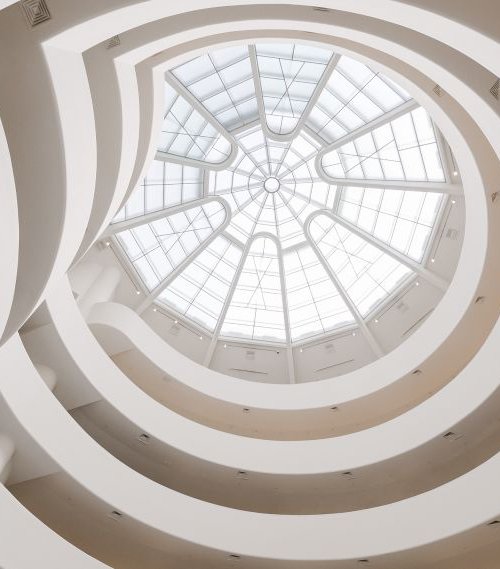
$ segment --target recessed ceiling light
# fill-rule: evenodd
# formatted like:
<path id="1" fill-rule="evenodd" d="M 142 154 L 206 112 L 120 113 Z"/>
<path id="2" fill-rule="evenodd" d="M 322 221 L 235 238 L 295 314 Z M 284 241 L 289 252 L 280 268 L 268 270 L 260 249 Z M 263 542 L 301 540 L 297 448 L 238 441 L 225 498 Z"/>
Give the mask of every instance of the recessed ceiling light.
<path id="1" fill-rule="evenodd" d="M 141 291 L 140 290 L 136 290 L 136 294 L 139 295 L 141 294 Z"/>

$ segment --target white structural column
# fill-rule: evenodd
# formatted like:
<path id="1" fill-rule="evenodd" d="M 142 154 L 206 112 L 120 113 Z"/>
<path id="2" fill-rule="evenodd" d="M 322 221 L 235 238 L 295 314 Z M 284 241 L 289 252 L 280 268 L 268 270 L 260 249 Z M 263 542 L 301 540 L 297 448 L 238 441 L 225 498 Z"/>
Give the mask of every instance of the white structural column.
<path id="1" fill-rule="evenodd" d="M 415 100 L 411 99 L 388 112 L 353 130 L 344 136 L 321 149 L 318 155 L 317 161 L 320 163 L 324 156 L 330 152 L 337 149 L 354 140 L 380 127 L 385 125 L 394 120 L 420 107 L 420 106 Z"/>
<path id="2" fill-rule="evenodd" d="M 226 211 L 226 217 L 223 224 L 212 232 L 213 233 L 178 265 L 155 289 L 153 289 L 139 305 L 136 310 L 140 315 L 152 304 L 159 294 L 163 292 L 173 280 L 189 266 L 199 254 L 225 230 L 229 224 L 231 219 L 231 213 L 229 205 L 225 200 L 219 199 L 220 203 L 222 203 Z"/>
<path id="3" fill-rule="evenodd" d="M 284 316 L 286 336 L 287 348 L 286 355 L 287 353 L 287 359 L 289 383 L 295 383 L 295 369 L 293 357 L 293 353 L 291 343 L 291 333 L 289 313 L 288 304 L 288 300 L 286 292 L 286 287 L 283 258 L 283 255 L 280 241 L 273 236 L 273 240 L 276 242 L 277 246 L 278 259 L 280 276 L 280 280 L 282 299 L 282 303 Z"/>
<path id="4" fill-rule="evenodd" d="M 205 197 L 169 207 L 150 213 L 111 224 L 102 235 L 102 240 L 122 231 L 133 229 L 135 228 L 184 211 L 205 205 L 212 202 L 218 202 L 225 206 L 226 201 L 216 196 L 209 197 Z"/>
<path id="5" fill-rule="evenodd" d="M 358 327 L 370 346 L 376 357 L 381 357 L 385 354 L 377 340 L 367 326 L 362 316 L 335 274 L 319 249 L 317 245 L 311 237 L 309 231 L 309 227 L 312 216 L 309 216 L 304 225 L 304 231 L 307 241 L 312 248 L 321 264 L 338 291 L 346 305 L 353 315 Z"/>
<path id="6" fill-rule="evenodd" d="M 383 250 L 388 255 L 413 271 L 420 277 L 441 290 L 444 291 L 448 288 L 448 284 L 446 280 L 431 271 L 419 263 L 399 252 L 385 243 L 381 241 L 369 233 L 359 228 L 355 225 L 341 217 L 336 213 L 329 210 L 321 210 L 310 215 L 306 223 L 308 227 L 313 218 L 319 215 L 325 215 L 344 227 L 357 236 L 369 242 L 379 249 Z"/>
<path id="7" fill-rule="evenodd" d="M 310 113 L 316 104 L 322 92 L 329 80 L 339 61 L 341 56 L 338 54 L 333 54 L 321 77 L 316 86 L 314 91 L 295 128 L 291 135 L 296 136 L 304 126 Z"/>
<path id="8" fill-rule="evenodd" d="M 225 299 L 216 325 L 212 335 L 211 341 L 204 359 L 203 364 L 204 366 L 209 367 L 211 363 L 221 329 L 228 311 L 230 305 L 238 282 L 251 246 L 254 238 L 250 238 L 246 243 L 236 270 L 232 280 L 231 286 Z"/>
<path id="9" fill-rule="evenodd" d="M 263 96 L 258 64 L 257 55 L 255 45 L 248 45 L 249 55 L 252 71 L 256 99 L 260 118 L 260 123 L 265 135 L 271 138 L 276 137 L 268 128 L 267 125 Z"/>
<path id="10" fill-rule="evenodd" d="M 6 436 L 0 433 L 0 484 L 4 484 L 8 476 L 9 472 L 9 467 L 11 459 L 14 453 L 15 448 L 13 442 Z"/>

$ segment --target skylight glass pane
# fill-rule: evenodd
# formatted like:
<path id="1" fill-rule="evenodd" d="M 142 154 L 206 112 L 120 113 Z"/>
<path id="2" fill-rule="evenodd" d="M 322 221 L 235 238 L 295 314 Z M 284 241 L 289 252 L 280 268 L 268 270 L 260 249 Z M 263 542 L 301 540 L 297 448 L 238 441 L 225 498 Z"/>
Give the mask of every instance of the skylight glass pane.
<path id="1" fill-rule="evenodd" d="M 159 296 L 157 300 L 158 303 L 174 310 L 179 314 L 189 318 L 213 333 L 221 313 L 242 254 L 240 249 L 223 236 L 219 236 L 211 243 L 195 259 Z"/>
<path id="2" fill-rule="evenodd" d="M 323 138 L 326 142 L 330 143 L 392 110 L 409 100 L 410 96 L 402 88 L 397 87 L 382 74 L 373 72 L 369 67 L 346 56 L 342 55 L 307 120 L 306 125 Z"/>
<path id="3" fill-rule="evenodd" d="M 327 174 L 335 178 L 410 181 L 444 182 L 445 178 L 440 157 L 435 134 L 430 117 L 423 108 L 419 108 L 404 115 L 328 153 L 323 157 L 322 166 Z"/>
<path id="4" fill-rule="evenodd" d="M 252 244 L 234 291 L 227 314 L 221 329 L 221 335 L 227 337 L 240 337 L 256 340 L 279 341 L 283 343 L 286 339 L 279 266 L 276 244 L 272 240 L 265 238 L 257 238 Z"/>
<path id="5" fill-rule="evenodd" d="M 343 300 L 310 246 L 304 246 L 284 254 L 284 267 L 292 342 L 293 341 L 324 333 L 353 323 L 354 319 Z"/>
<path id="6" fill-rule="evenodd" d="M 318 48 L 308 48 L 291 44 L 280 44 L 278 48 L 276 44 L 257 44 L 256 49 L 259 75 L 267 124 L 268 128 L 276 134 L 289 134 L 296 128 L 300 118 L 313 94 L 317 84 L 324 72 L 328 63 L 333 55 L 331 51 Z"/>
<path id="7" fill-rule="evenodd" d="M 353 233 L 326 215 L 319 215 L 313 219 L 310 228 L 310 234 L 353 303 L 360 313 L 364 317 L 383 301 L 392 292 L 412 275 L 412 271 L 376 247 Z"/>
<path id="8" fill-rule="evenodd" d="M 227 159 L 231 152 L 231 143 L 183 97 L 167 82 L 165 82 L 165 97 L 166 105 L 163 123 L 159 139 L 158 150 L 166 155 L 178 158 L 187 158 L 210 164 L 218 164 Z"/>
<path id="9" fill-rule="evenodd" d="M 225 208 L 218 202 L 211 202 L 198 206 L 165 217 L 143 225 L 117 233 L 116 238 L 147 289 L 152 291 L 164 279 L 188 256 L 201 247 L 211 234 L 224 223 L 226 212 Z"/>
<path id="10" fill-rule="evenodd" d="M 172 70 L 173 75 L 195 96 L 214 117 L 221 124 L 228 130 L 244 126 L 257 119 L 259 116 L 248 49 L 246 46 L 222 49 L 206 54 L 179 66 Z"/>
<path id="11" fill-rule="evenodd" d="M 154 159 L 146 176 L 138 187 L 132 193 L 128 201 L 113 220 L 112 223 L 130 219 L 195 200 L 202 196 L 203 176 L 203 171 L 197 168 L 155 160 Z"/>
<path id="12" fill-rule="evenodd" d="M 373 188 L 359 188 L 349 187 L 342 190 L 338 210 L 340 216 L 380 240 L 417 261 L 421 262 L 443 201 L 443 194 L 412 191 L 388 190 Z"/>

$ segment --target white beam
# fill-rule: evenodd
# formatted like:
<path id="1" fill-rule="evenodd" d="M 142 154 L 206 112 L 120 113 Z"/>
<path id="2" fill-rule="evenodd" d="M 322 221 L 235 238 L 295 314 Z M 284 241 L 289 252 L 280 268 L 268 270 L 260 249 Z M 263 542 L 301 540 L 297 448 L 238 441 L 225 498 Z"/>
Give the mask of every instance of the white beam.
<path id="1" fill-rule="evenodd" d="M 376 356 L 380 357 L 384 355 L 383 350 L 374 336 L 367 326 L 362 316 L 335 274 L 310 235 L 309 228 L 311 221 L 315 216 L 324 211 L 328 213 L 328 210 L 321 210 L 318 212 L 314 212 L 308 216 L 303 224 L 288 202 L 287 206 L 295 217 L 302 227 L 307 241 L 315 253 L 330 279 L 339 293 L 341 297 L 352 314 L 362 333 Z"/>
<path id="2" fill-rule="evenodd" d="M 217 132 L 231 144 L 231 151 L 228 157 L 222 162 L 215 164 L 185 158 L 186 164 L 193 165 L 194 162 L 199 167 L 208 167 L 213 170 L 222 170 L 228 167 L 233 161 L 237 154 L 237 145 L 233 135 L 226 130 L 203 105 L 170 71 L 165 72 L 165 81 L 181 96 L 186 99 L 191 106 L 211 125 L 217 130 Z M 182 164 L 183 158 L 172 154 L 157 152 L 157 159 L 177 162 Z"/>
<path id="3" fill-rule="evenodd" d="M 218 319 L 213 333 L 211 341 L 204 359 L 203 364 L 206 368 L 210 366 L 220 333 L 223 324 L 229 308 L 238 282 L 251 246 L 253 240 L 251 237 L 246 243 L 229 289 L 228 293 L 225 299 Z"/>
<path id="4" fill-rule="evenodd" d="M 344 302 L 353 315 L 356 322 L 361 332 L 367 341 L 376 357 L 381 357 L 385 354 L 378 342 L 366 324 L 362 316 L 335 274 L 321 252 L 319 248 L 306 230 L 305 232 L 306 238 L 309 244 L 312 248 L 321 264 L 341 296 Z"/>
<path id="5" fill-rule="evenodd" d="M 399 106 L 350 132 L 339 139 L 321 149 L 318 153 L 317 162 L 320 163 L 325 155 L 366 134 L 373 131 L 375 129 L 385 125 L 394 120 L 421 106 L 414 100 L 412 99 L 403 103 Z"/>
<path id="6" fill-rule="evenodd" d="M 316 104 L 322 92 L 329 80 L 339 61 L 341 56 L 338 54 L 333 54 L 314 90 L 314 91 L 301 116 L 294 130 L 291 134 L 295 136 L 303 127 L 310 113 Z"/>
<path id="7" fill-rule="evenodd" d="M 223 204 L 225 208 L 226 201 L 216 196 L 212 196 L 210 197 L 205 197 L 169 207 L 147 214 L 141 216 L 135 217 L 109 225 L 103 234 L 101 239 L 105 238 L 125 230 L 132 229 L 184 211 L 213 202 L 217 202 Z"/>
<path id="8" fill-rule="evenodd" d="M 452 195 L 462 195 L 462 189 L 460 185 L 454 184 L 435 182 L 414 182 L 387 180 L 371 180 L 343 178 L 333 178 L 321 170 L 320 174 L 324 181 L 330 184 L 339 186 L 350 187 L 376 188 L 385 189 L 393 189 L 405 191 L 416 191 L 423 192 L 440 193 Z"/>

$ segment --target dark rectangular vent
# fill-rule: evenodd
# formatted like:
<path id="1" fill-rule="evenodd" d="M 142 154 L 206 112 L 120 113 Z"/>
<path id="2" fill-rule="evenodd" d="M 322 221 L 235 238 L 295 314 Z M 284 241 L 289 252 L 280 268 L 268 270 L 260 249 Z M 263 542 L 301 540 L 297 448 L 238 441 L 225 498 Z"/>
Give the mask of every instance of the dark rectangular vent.
<path id="1" fill-rule="evenodd" d="M 456 433 L 452 431 L 450 431 L 446 433 L 442 436 L 447 440 L 451 440 L 452 441 L 460 439 L 463 435 Z"/>
<path id="2" fill-rule="evenodd" d="M 21 0 L 21 6 L 26 19 L 31 27 L 34 27 L 46 21 L 52 19 L 45 0 Z"/>
<path id="3" fill-rule="evenodd" d="M 499 100 L 500 80 L 500 79 L 497 79 L 496 81 L 490 89 L 490 93 L 492 94 L 495 99 Z"/>
<path id="4" fill-rule="evenodd" d="M 487 525 L 489 526 L 500 525 L 500 520 L 494 520 L 490 522 Z"/>
<path id="5" fill-rule="evenodd" d="M 449 228 L 446 232 L 446 238 L 453 240 L 457 240 L 459 233 L 457 229 L 453 228 Z"/>
<path id="6" fill-rule="evenodd" d="M 444 94 L 444 90 L 437 84 L 436 84 L 433 89 L 433 91 L 438 97 L 442 97 Z"/>
<path id="7" fill-rule="evenodd" d="M 119 36 L 117 35 L 115 35 L 108 40 L 107 45 L 107 49 L 109 49 L 117 46 L 121 44 L 121 41 Z"/>
<path id="8" fill-rule="evenodd" d="M 113 520 L 116 521 L 118 521 L 123 515 L 121 512 L 114 510 L 108 514 L 108 517 Z"/>

